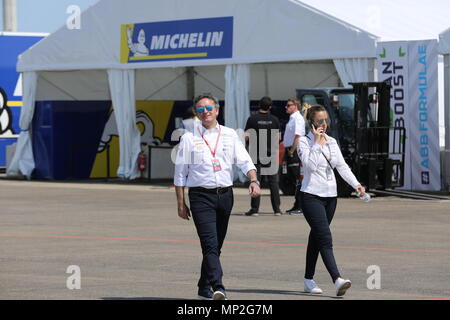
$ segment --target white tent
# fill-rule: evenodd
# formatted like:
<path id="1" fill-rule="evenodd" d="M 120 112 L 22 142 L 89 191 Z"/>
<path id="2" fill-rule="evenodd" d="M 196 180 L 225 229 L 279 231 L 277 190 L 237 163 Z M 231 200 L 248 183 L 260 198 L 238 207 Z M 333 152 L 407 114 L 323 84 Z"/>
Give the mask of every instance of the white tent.
<path id="1" fill-rule="evenodd" d="M 348 58 L 375 57 L 375 37 L 361 30 L 294 0 L 269 1 L 271 0 L 221 1 L 197 0 L 193 1 L 173 0 L 164 1 L 158 0 L 134 0 L 125 2 L 118 0 L 103 0 L 82 13 L 80 30 L 69 30 L 64 26 L 49 37 L 23 54 L 18 65 L 18 71 L 68 70 L 81 69 L 133 69 L 183 66 L 236 64 L 262 62 Z M 233 17 L 234 26 L 232 58 L 222 59 L 200 59 L 192 61 L 162 61 L 150 63 L 120 64 L 121 37 L 120 28 L 124 24 L 209 18 L 213 17 Z"/>
<path id="2" fill-rule="evenodd" d="M 364 31 L 295 0 L 227 0 L 197 0 L 193 1 L 175 0 L 102 0 L 81 14 L 81 29 L 69 30 L 66 25 L 21 55 L 17 68 L 24 74 L 24 106 L 21 118 L 21 127 L 24 131 L 20 137 L 16 154 L 7 173 L 12 175 L 21 173 L 29 177 L 34 167 L 29 128 L 33 114 L 34 102 L 38 100 L 112 100 L 119 130 L 121 155 L 118 175 L 125 178 L 137 177 L 136 163 L 140 138 L 135 125 L 135 99 L 191 99 L 185 75 L 186 67 L 194 67 L 207 81 L 198 85 L 201 93 L 209 84 L 212 93 L 218 86 L 213 83 L 221 83 L 225 90 L 215 92 L 225 100 L 226 125 L 236 128 L 242 128 L 247 117 L 249 97 L 270 93 L 274 86 L 283 87 L 283 81 L 269 81 L 267 74 L 275 75 L 283 72 L 285 77 L 298 81 L 297 86 L 304 80 L 310 87 L 325 82 L 338 71 L 341 78 L 347 81 L 363 81 L 372 80 L 374 58 L 376 51 L 376 37 Z M 315 63 L 313 72 L 307 67 Z M 158 34 L 150 34 L 153 30 L 160 30 Z"/>
<path id="3" fill-rule="evenodd" d="M 449 28 L 443 32 L 439 35 L 439 48 L 440 52 L 444 55 L 444 72 L 445 112 L 445 148 L 444 171 L 444 180 L 449 188 L 450 186 L 450 28 Z"/>

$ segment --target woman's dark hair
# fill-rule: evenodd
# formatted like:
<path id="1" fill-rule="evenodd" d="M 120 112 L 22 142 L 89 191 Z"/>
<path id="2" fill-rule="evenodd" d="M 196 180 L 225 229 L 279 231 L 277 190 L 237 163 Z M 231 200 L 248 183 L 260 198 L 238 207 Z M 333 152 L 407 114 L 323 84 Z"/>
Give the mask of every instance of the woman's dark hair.
<path id="1" fill-rule="evenodd" d="M 321 105 L 313 105 L 309 108 L 308 108 L 306 116 L 307 121 L 312 122 L 314 118 L 316 113 L 319 112 L 323 111 L 327 113 L 327 117 L 328 115 L 328 113 L 325 107 Z"/>

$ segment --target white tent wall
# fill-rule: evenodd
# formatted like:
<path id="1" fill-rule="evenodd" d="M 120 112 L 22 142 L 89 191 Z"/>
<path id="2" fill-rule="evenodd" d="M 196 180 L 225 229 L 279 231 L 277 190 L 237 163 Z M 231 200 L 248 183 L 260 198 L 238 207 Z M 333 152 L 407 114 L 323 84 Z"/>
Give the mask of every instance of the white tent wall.
<path id="1" fill-rule="evenodd" d="M 107 74 L 106 70 L 78 70 L 74 71 L 63 71 L 39 72 L 39 81 L 37 87 L 36 101 L 68 101 L 72 100 L 89 101 L 111 100 Z"/>
<path id="2" fill-rule="evenodd" d="M 260 63 L 250 64 L 250 85 L 249 100 L 258 100 L 264 96 L 269 96 L 274 100 L 283 100 L 296 95 L 295 89 L 300 88 L 333 87 L 338 87 L 342 85 L 332 60 L 319 60 L 315 61 L 300 61 L 269 63 Z M 195 95 L 206 92 L 211 93 L 223 101 L 225 92 L 225 66 L 198 66 L 194 67 L 195 73 Z"/>
<path id="3" fill-rule="evenodd" d="M 345 87 L 352 87 L 349 83 L 354 82 L 364 82 L 373 81 L 374 77 L 374 59 L 362 58 L 349 58 L 347 59 L 334 59 L 334 63 L 337 71 Z"/>
<path id="4" fill-rule="evenodd" d="M 25 72 L 22 78 L 24 90 L 23 91 L 23 105 L 20 117 L 20 128 L 22 131 L 19 136 L 15 153 L 7 170 L 7 175 L 14 176 L 23 175 L 29 179 L 35 166 L 33 154 L 32 144 L 30 130 L 31 132 L 31 125 L 34 113 L 34 109 L 36 94 L 36 89 L 38 81 L 38 76 L 37 72 Z"/>
<path id="5" fill-rule="evenodd" d="M 188 100 L 192 98 L 187 96 L 187 83 L 186 68 L 181 67 L 179 68 L 167 68 L 145 69 L 136 70 L 136 100 Z"/>
<path id="6" fill-rule="evenodd" d="M 214 96 L 221 100 L 225 100 L 225 72 L 226 66 L 222 65 L 220 66 L 200 66 L 194 67 L 194 80 L 195 96 L 203 93 L 210 93 Z"/>
<path id="7" fill-rule="evenodd" d="M 250 64 L 250 81 L 249 100 L 257 100 L 266 95 L 270 96 L 274 100 L 283 100 L 295 96 L 297 88 L 337 87 L 342 85 L 332 60 L 321 60 L 319 61 L 300 61 L 272 63 L 264 63 Z M 189 100 L 193 97 L 186 95 L 187 89 L 186 68 L 181 68 L 144 69 L 138 70 L 136 84 L 137 100 Z M 225 66 L 195 66 L 194 71 L 194 96 L 203 93 L 211 93 L 219 99 L 224 100 L 226 91 Z M 247 118 L 244 114 L 227 125 L 237 128 L 242 128 Z M 234 112 L 228 113 L 226 118 L 237 117 Z"/>
<path id="8" fill-rule="evenodd" d="M 37 87 L 37 94 L 36 101 L 42 101 L 48 100 L 59 101 L 71 100 L 90 101 L 111 100 L 107 71 L 105 70 L 77 70 L 75 71 L 49 71 L 39 72 L 40 80 Z M 186 86 L 185 68 L 158 68 L 156 69 L 148 69 L 136 70 L 135 75 L 135 88 L 136 100 L 187 100 L 186 92 L 187 84 Z"/>
<path id="9" fill-rule="evenodd" d="M 304 88 L 329 87 L 336 87 L 342 85 L 332 61 L 330 60 L 322 60 L 318 61 L 298 61 L 278 63 L 255 64 L 251 65 L 251 81 L 250 100 L 258 100 L 264 96 L 269 96 L 274 100 L 285 100 L 296 95 L 295 89 Z"/>

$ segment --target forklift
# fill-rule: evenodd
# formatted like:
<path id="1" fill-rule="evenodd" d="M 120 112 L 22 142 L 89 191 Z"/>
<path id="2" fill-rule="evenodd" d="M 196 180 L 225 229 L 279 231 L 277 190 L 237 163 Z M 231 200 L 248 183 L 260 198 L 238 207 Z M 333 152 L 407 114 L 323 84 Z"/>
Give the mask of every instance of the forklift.
<path id="1" fill-rule="evenodd" d="M 385 190 L 403 186 L 404 180 L 405 145 L 405 127 L 393 127 L 391 116 L 390 101 L 391 87 L 390 82 L 375 82 L 349 83 L 354 88 L 331 88 L 297 89 L 297 97 L 302 104 L 306 102 L 312 105 L 320 104 L 327 109 L 330 119 L 330 126 L 328 134 L 336 139 L 340 147 L 345 160 L 357 178 L 365 187 L 367 191 L 376 190 Z M 349 197 L 354 190 L 336 173 L 338 197 Z M 280 189 L 288 194 L 292 192 L 292 187 L 287 182 L 288 178 L 280 174 Z"/>

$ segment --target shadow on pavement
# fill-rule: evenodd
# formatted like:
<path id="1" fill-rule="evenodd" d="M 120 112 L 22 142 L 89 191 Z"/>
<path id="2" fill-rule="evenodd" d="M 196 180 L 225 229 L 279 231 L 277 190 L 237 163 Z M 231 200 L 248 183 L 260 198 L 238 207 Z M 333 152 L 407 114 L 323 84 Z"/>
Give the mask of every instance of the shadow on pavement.
<path id="1" fill-rule="evenodd" d="M 179 298 L 173 298 L 161 297 L 103 297 L 100 299 L 105 300 L 191 300 L 193 299 Z"/>
<path id="2" fill-rule="evenodd" d="M 227 289 L 228 292 L 245 293 L 267 294 L 271 294 L 290 295 L 305 296 L 309 297 L 326 298 L 341 299 L 344 297 L 331 296 L 320 294 L 312 294 L 304 292 L 298 291 L 279 290 L 257 289 Z"/>

